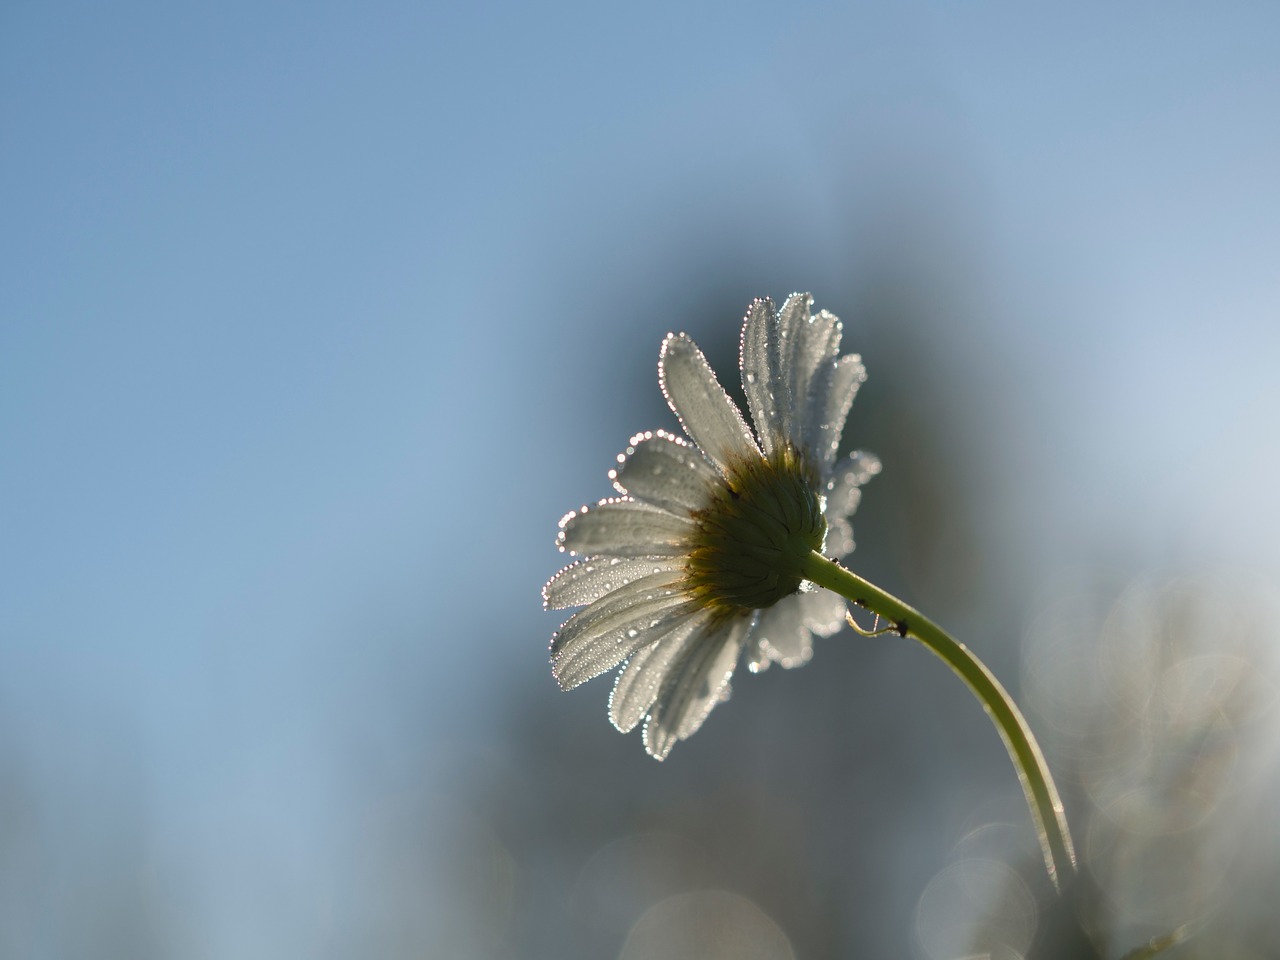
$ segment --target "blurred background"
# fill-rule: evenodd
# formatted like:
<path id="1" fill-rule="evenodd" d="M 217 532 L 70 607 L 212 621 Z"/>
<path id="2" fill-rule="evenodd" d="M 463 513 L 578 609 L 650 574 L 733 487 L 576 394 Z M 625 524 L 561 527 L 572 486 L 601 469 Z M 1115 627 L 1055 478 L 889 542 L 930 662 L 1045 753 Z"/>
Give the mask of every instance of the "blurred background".
<path id="1" fill-rule="evenodd" d="M 1055 12 L 1012 3 L 804 4 L 98 4 L 14 2 L 0 13 L 0 952 L 16 958 L 756 958 L 1025 956 L 1056 920 L 1011 766 L 983 713 L 946 669 L 908 641 L 837 634 L 805 669 L 738 676 L 732 700 L 661 766 L 606 722 L 607 679 L 563 695 L 550 677 L 540 586 L 564 561 L 552 544 L 561 514 L 610 493 L 606 472 L 632 432 L 675 425 L 656 387 L 657 344 L 668 330 L 688 330 L 731 385 L 741 316 L 753 296 L 811 289 L 870 370 L 844 439 L 883 458 L 856 518 L 855 568 L 954 630 L 1018 693 L 1057 773 L 1094 893 L 1081 921 L 1111 956 L 1187 921 L 1198 936 L 1170 956 L 1259 960 L 1280 955 L 1280 716 L 1278 686 L 1280 235 L 1280 10 L 1271 4 L 1076 4 Z"/>

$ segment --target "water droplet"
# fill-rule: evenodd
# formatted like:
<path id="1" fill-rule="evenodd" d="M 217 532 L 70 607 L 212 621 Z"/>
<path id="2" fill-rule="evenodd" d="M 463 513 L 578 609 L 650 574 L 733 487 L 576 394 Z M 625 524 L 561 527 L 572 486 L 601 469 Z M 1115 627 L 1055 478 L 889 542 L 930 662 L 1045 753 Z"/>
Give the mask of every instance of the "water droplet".
<path id="1" fill-rule="evenodd" d="M 632 627 L 626 631 L 627 637 L 633 639 L 638 636 L 639 632 L 636 628 Z"/>

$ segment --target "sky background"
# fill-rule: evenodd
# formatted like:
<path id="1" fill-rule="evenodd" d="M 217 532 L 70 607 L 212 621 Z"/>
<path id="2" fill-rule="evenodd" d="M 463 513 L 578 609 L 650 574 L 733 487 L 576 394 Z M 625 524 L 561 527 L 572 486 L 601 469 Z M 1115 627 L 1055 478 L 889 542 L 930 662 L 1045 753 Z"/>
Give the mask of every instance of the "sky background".
<path id="1" fill-rule="evenodd" d="M 634 431 L 674 425 L 656 388 L 657 346 L 667 330 L 688 330 L 731 383 L 738 326 L 750 298 L 806 290 L 845 320 L 845 349 L 862 351 L 871 378 L 849 424 L 850 441 L 885 459 L 856 517 L 865 569 L 959 632 L 1016 687 L 1025 643 L 1063 582 L 1106 581 L 1105 607 L 1136 577 L 1198 576 L 1271 585 L 1280 569 L 1276 355 L 1280 344 L 1280 10 L 1269 4 L 1078 4 L 1058 10 L 985 4 L 549 4 L 7 4 L 0 20 L 0 953 L 16 956 L 344 957 L 357 956 L 565 957 L 583 940 L 555 910 L 619 826 L 600 826 L 592 841 L 530 848 L 546 798 L 617 762 L 645 789 L 708 797 L 755 773 L 747 729 L 779 757 L 845 707 L 829 700 L 801 718 L 767 705 L 818 696 L 810 672 L 864 677 L 852 643 L 828 641 L 809 670 L 763 677 L 660 768 L 606 725 L 604 680 L 563 696 L 549 677 L 539 586 L 559 566 L 554 527 L 562 513 L 610 493 L 604 474 Z M 935 957 L 921 897 L 967 814 L 954 812 L 930 845 L 877 851 L 900 859 L 881 910 L 854 896 L 834 906 L 830 939 L 803 947 L 802 909 L 717 881 L 712 907 L 773 922 L 786 949 Z M 971 810 L 1012 785 L 982 718 L 957 692 L 921 728 L 963 714 L 981 757 L 894 782 L 889 751 L 842 757 L 897 808 L 896 838 L 933 808 L 905 801 L 929 783 Z M 851 688 L 870 718 L 933 701 L 911 690 L 923 660 L 876 660 L 900 686 Z M 645 956 L 631 926 L 649 903 L 639 893 L 586 956 Z M 475 797 L 503 794 L 505 819 Z M 831 763 L 820 745 L 798 756 Z M 592 802 L 615 801 L 591 780 Z"/>

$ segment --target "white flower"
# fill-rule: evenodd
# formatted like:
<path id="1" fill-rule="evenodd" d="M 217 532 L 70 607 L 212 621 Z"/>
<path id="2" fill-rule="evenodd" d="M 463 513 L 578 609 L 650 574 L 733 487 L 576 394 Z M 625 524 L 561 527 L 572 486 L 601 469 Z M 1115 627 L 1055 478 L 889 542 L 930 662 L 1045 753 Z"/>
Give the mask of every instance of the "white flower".
<path id="1" fill-rule="evenodd" d="M 797 566 L 814 549 L 839 558 L 854 549 L 849 518 L 859 502 L 861 485 L 881 469 L 875 456 L 858 451 L 837 465 L 835 459 L 847 413 L 866 372 L 858 355 L 838 356 L 842 324 L 826 310 L 811 316 L 809 294 L 793 294 L 778 312 L 770 299 L 756 299 L 748 309 L 741 337 L 741 376 L 755 430 L 751 430 L 694 342 L 685 334 L 669 334 L 661 346 L 659 384 L 690 440 L 660 431 L 635 435 L 609 475 L 621 495 L 571 513 L 561 519 L 558 546 L 581 559 L 557 573 L 542 589 L 547 609 L 584 605 L 551 640 L 553 676 L 566 691 L 621 664 L 609 704 L 610 720 L 625 733 L 644 720 L 643 739 L 647 751 L 659 760 L 698 729 L 717 702 L 727 697 L 729 681 L 745 647 L 753 673 L 775 661 L 791 668 L 811 659 L 812 635 L 829 636 L 841 627 L 846 610 L 842 597 L 803 581 Z"/>

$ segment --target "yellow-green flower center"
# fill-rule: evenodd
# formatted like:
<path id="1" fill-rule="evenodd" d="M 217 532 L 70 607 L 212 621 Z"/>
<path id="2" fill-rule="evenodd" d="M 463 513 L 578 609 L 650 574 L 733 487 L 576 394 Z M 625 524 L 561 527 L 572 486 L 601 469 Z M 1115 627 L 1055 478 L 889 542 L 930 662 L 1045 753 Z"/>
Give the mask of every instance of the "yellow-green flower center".
<path id="1" fill-rule="evenodd" d="M 769 459 L 754 459 L 736 464 L 708 507 L 693 514 L 700 528 L 689 555 L 688 573 L 693 593 L 724 612 L 765 608 L 798 591 L 802 581 L 801 562 L 813 551 L 822 548 L 827 526 L 812 474 L 796 451 L 788 447 Z"/>

